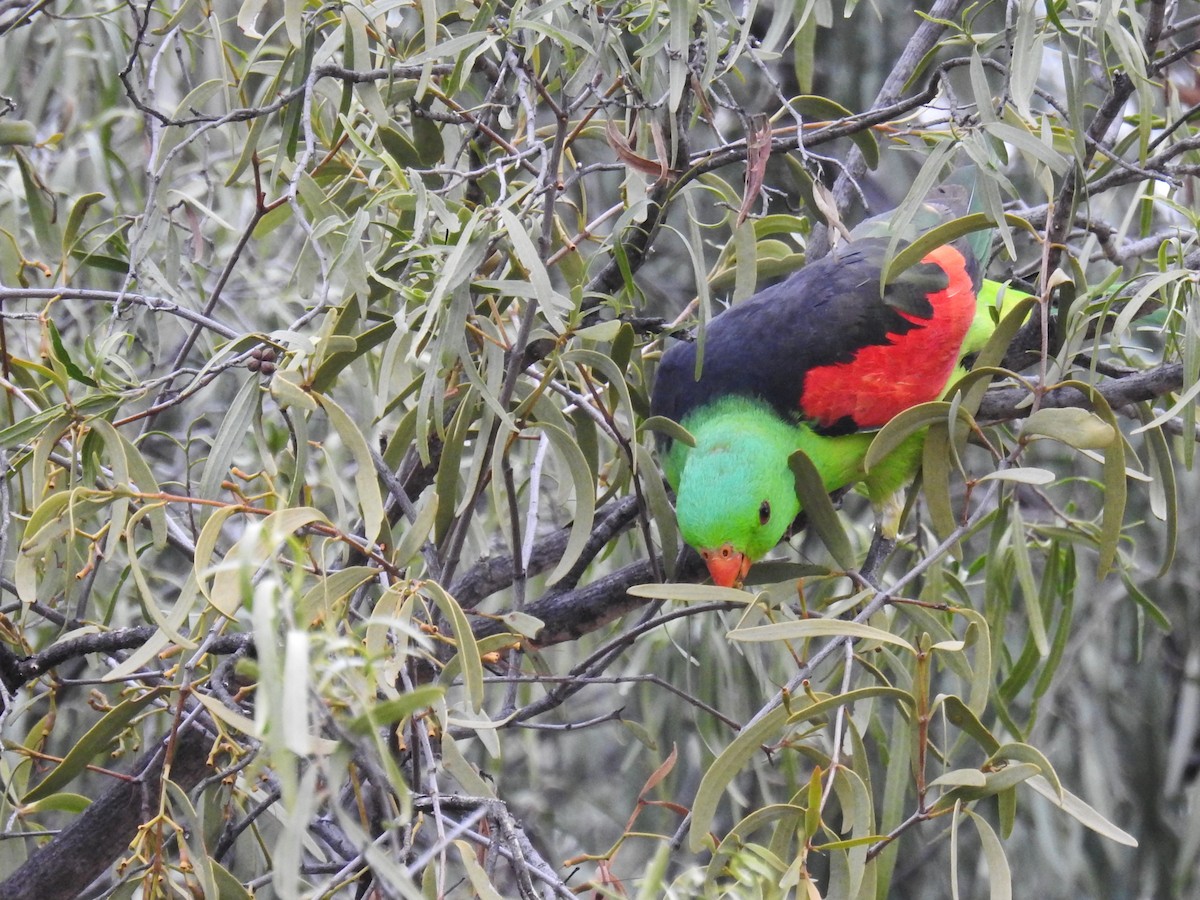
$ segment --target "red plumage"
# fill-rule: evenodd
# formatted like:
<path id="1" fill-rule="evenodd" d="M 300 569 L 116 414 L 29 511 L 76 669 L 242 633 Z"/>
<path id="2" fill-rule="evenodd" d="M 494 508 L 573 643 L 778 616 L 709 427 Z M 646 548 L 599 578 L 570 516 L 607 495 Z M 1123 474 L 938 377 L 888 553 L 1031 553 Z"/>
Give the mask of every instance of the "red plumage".
<path id="1" fill-rule="evenodd" d="M 886 343 L 868 344 L 857 349 L 851 361 L 811 368 L 805 373 L 799 407 L 804 417 L 826 429 L 849 417 L 858 429 L 880 428 L 905 409 L 937 398 L 949 380 L 957 361 L 958 351 L 976 312 L 975 288 L 963 253 L 947 244 L 926 255 L 921 262 L 937 265 L 950 279 L 947 288 L 926 295 L 935 313 L 930 317 L 920 317 L 901 311 L 903 318 L 918 326 L 901 334 L 889 333 Z"/>

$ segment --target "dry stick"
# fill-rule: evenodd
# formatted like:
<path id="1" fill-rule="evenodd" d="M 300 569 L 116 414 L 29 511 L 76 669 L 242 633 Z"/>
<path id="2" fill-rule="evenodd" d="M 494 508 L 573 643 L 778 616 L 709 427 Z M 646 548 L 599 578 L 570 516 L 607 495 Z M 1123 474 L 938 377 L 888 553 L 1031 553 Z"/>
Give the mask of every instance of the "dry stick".
<path id="1" fill-rule="evenodd" d="M 206 328 L 228 339 L 239 337 L 239 332 L 213 319 L 206 314 L 198 313 L 161 298 L 137 293 L 72 288 L 64 286 L 56 288 L 20 288 L 0 287 L 0 307 L 7 301 L 22 300 L 44 300 L 65 299 L 105 303 L 126 303 L 140 306 L 153 311 L 162 311 L 190 322 L 196 326 Z"/>
<path id="2" fill-rule="evenodd" d="M 675 619 L 737 608 L 736 604 L 714 603 L 676 610 L 638 624 L 605 645 L 586 660 L 574 667 L 569 675 L 562 679 L 559 685 L 547 692 L 545 696 L 516 711 L 509 722 L 516 725 L 557 707 L 590 683 L 590 679 L 602 672 L 631 644 L 641 635 Z"/>
<path id="3" fill-rule="evenodd" d="M 250 220 L 244 229 L 219 276 L 210 295 L 201 312 L 202 317 L 209 317 L 220 300 L 222 293 L 253 234 L 254 230 L 262 219 L 276 204 L 267 204 L 258 181 L 258 169 L 255 165 L 256 193 L 255 210 Z M 174 373 L 180 369 L 201 333 L 203 327 L 196 323 L 174 355 L 168 371 Z M 172 379 L 168 379 L 153 402 L 152 407 L 160 407 L 170 394 Z M 146 416 L 142 430 L 143 436 L 152 426 L 154 414 Z"/>

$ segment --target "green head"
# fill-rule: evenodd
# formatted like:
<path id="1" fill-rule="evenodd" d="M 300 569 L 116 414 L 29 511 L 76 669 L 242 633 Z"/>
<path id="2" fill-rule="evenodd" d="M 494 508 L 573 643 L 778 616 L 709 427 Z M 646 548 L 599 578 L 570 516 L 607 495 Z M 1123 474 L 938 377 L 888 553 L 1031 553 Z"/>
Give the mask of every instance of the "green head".
<path id="1" fill-rule="evenodd" d="M 675 465 L 667 466 L 677 493 L 677 518 L 684 539 L 704 556 L 715 583 L 729 587 L 740 581 L 752 563 L 777 545 L 800 510 L 788 457 L 797 447 L 798 426 L 787 423 L 761 402 L 733 396 L 695 413 L 684 424 L 696 439 L 696 447 L 689 448 L 677 443 L 672 449 Z"/>

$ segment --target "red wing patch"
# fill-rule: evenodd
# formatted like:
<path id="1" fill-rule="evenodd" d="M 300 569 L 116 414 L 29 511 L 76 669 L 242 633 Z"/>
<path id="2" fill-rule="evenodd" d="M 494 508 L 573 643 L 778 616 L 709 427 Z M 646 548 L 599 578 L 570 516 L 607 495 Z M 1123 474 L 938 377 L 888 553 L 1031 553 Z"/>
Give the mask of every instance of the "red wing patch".
<path id="1" fill-rule="evenodd" d="M 849 418 L 861 429 L 879 428 L 909 407 L 940 398 L 953 372 L 963 341 L 976 313 L 975 293 L 962 253 L 947 244 L 930 252 L 921 262 L 937 264 L 950 277 L 947 289 L 928 296 L 935 312 L 930 320 L 900 313 L 918 326 L 902 335 L 890 334 L 890 344 L 871 345 L 858 351 L 851 362 L 814 368 L 806 373 L 800 403 L 804 416 L 822 426 L 831 428 Z"/>

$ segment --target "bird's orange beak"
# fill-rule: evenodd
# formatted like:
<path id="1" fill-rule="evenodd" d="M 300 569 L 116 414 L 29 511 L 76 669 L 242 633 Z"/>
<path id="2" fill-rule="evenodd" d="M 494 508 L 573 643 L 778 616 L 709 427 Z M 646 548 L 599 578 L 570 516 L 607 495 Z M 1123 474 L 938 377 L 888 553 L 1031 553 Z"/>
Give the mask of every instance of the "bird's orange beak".
<path id="1" fill-rule="evenodd" d="M 732 545 L 727 543 L 716 550 L 702 550 L 701 555 L 707 566 L 713 581 L 716 585 L 724 587 L 738 587 L 747 574 L 752 561 L 744 554 L 733 549 Z"/>

